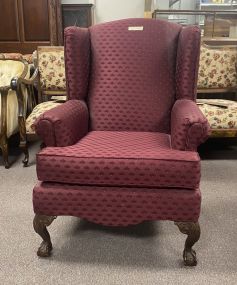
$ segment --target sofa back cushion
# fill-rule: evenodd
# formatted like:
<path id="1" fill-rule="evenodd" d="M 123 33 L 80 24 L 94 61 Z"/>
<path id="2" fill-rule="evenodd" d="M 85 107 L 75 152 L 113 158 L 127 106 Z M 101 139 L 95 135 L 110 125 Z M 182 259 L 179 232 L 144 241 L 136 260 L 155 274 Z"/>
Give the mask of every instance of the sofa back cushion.
<path id="1" fill-rule="evenodd" d="M 91 50 L 91 71 L 89 85 L 89 94 L 88 101 L 91 118 L 91 130 L 97 130 L 156 131 L 168 133 L 170 126 L 170 114 L 175 98 L 175 81 L 176 59 L 179 34 L 182 28 L 180 25 L 173 24 L 162 20 L 134 19 L 127 19 L 93 26 L 90 28 Z"/>

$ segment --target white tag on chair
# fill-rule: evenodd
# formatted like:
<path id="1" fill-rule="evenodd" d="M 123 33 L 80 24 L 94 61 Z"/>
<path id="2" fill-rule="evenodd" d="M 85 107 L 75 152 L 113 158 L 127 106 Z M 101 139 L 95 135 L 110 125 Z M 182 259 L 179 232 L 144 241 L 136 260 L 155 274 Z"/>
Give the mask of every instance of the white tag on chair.
<path id="1" fill-rule="evenodd" d="M 143 26 L 132 26 L 128 27 L 128 30 L 131 31 L 143 31 Z"/>

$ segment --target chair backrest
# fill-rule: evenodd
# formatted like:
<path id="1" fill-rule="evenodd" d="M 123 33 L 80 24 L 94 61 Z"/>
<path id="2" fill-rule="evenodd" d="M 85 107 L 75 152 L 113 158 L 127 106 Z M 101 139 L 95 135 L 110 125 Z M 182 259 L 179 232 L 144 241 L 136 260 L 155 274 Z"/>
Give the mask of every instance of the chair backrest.
<path id="1" fill-rule="evenodd" d="M 56 95 L 66 95 L 66 85 L 65 70 L 64 51 L 64 47 L 60 46 L 39 46 L 37 49 L 37 63 L 39 71 L 39 75 L 40 91 L 43 95 L 49 96 Z"/>
<path id="2" fill-rule="evenodd" d="M 26 62 L 21 60 L 15 59 L 0 59 L 0 87 L 9 86 L 10 86 L 12 78 L 15 77 L 20 77 L 25 78 L 28 72 L 28 66 Z"/>
<path id="3" fill-rule="evenodd" d="M 235 91 L 237 87 L 237 47 L 235 46 L 221 45 L 223 46 L 213 46 L 202 43 L 201 47 L 200 62 L 198 81 L 198 87 L 201 91 L 205 91 L 205 89 L 220 89 L 223 93 L 225 88 L 228 93 L 232 87 Z"/>
<path id="4" fill-rule="evenodd" d="M 183 28 L 179 25 L 160 20 L 146 19 L 126 19 L 92 26 L 89 30 L 84 29 L 70 28 L 65 31 L 65 46 L 67 86 L 69 99 L 78 98 L 87 100 L 90 112 L 90 129 L 95 130 L 141 131 L 156 131 L 168 133 L 170 129 L 170 113 L 176 98 L 189 97 L 193 100 L 195 95 L 197 66 L 200 34 L 198 28 Z"/>

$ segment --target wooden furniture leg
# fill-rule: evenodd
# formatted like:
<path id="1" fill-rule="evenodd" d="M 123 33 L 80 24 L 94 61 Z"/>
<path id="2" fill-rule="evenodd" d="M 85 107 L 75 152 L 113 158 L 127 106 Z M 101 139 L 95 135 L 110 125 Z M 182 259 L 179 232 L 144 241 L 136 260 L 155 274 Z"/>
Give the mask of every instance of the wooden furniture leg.
<path id="1" fill-rule="evenodd" d="M 43 241 L 38 249 L 37 254 L 40 257 L 49 257 L 51 253 L 52 249 L 52 245 L 50 236 L 48 231 L 46 227 L 48 227 L 53 221 L 53 220 L 57 218 L 54 216 L 50 216 L 40 215 L 36 214 L 33 221 L 33 225 L 35 232 L 39 234 L 42 237 Z"/>
<path id="2" fill-rule="evenodd" d="M 200 236 L 200 226 L 198 222 L 197 223 L 191 222 L 175 222 L 175 225 L 177 225 L 181 233 L 185 234 L 188 236 L 185 242 L 185 247 L 183 253 L 184 264 L 187 266 L 196 266 L 197 264 L 196 252 L 192 249 L 192 246 L 199 240 Z"/>
<path id="3" fill-rule="evenodd" d="M 8 158 L 8 152 L 7 133 L 7 101 L 8 89 L 10 88 L 6 88 L 1 90 L 1 118 L 2 116 L 1 123 L 0 144 L 0 147 L 2 151 L 2 153 L 4 164 L 6 169 L 8 169 L 10 166 Z"/>

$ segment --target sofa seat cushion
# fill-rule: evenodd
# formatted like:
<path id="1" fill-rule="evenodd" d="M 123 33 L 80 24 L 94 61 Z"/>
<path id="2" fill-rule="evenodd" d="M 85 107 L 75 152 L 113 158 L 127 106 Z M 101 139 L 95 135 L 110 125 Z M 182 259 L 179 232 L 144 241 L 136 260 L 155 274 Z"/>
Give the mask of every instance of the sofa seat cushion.
<path id="1" fill-rule="evenodd" d="M 151 187 L 163 187 L 195 189 L 199 187 L 200 173 L 200 158 L 196 152 L 173 150 L 170 145 L 170 136 L 166 134 L 147 132 L 124 132 L 102 131 L 93 131 L 88 134 L 76 144 L 72 146 L 62 147 L 48 147 L 42 150 L 37 156 L 37 172 L 39 181 L 57 182 L 84 185 L 112 186 Z"/>

